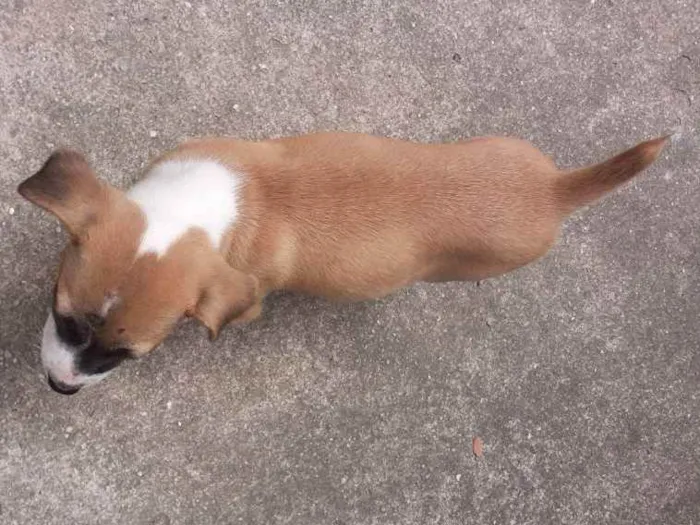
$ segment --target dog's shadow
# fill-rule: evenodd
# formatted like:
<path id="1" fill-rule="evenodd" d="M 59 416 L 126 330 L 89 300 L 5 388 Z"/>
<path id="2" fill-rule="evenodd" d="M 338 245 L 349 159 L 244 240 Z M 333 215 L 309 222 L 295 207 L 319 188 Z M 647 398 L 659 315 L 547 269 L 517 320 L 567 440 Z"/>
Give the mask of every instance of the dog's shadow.
<path id="1" fill-rule="evenodd" d="M 289 361 L 310 359 L 330 363 L 344 363 L 348 366 L 359 363 L 384 363 L 389 357 L 394 361 L 402 359 L 407 347 L 430 349 L 435 343 L 439 319 L 459 318 L 459 329 L 468 332 L 477 324 L 483 324 L 479 316 L 471 315 L 472 297 L 479 294 L 479 288 L 469 283 L 450 283 L 446 284 L 420 284 L 401 290 L 383 299 L 346 303 L 287 292 L 275 292 L 266 297 L 261 317 L 246 324 L 232 324 L 224 328 L 216 341 L 210 342 L 203 326 L 193 319 L 184 320 L 159 348 L 139 363 L 140 373 L 161 374 L 163 370 L 170 370 L 174 378 L 184 369 L 193 371 L 186 376 L 188 381 L 197 380 L 199 374 L 218 373 L 220 368 L 235 370 L 243 363 L 250 363 L 262 357 Z M 461 306 L 455 308 L 455 301 Z"/>

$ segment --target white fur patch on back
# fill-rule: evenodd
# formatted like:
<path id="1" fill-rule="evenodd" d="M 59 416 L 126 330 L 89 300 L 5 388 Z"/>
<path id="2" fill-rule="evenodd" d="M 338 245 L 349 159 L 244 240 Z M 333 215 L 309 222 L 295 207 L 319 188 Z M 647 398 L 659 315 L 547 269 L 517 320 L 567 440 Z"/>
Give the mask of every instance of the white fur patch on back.
<path id="1" fill-rule="evenodd" d="M 127 196 L 141 208 L 146 217 L 147 225 L 139 246 L 138 255 L 155 252 L 159 257 L 166 253 L 169 247 L 191 228 L 200 228 L 206 232 L 213 246 L 218 249 L 228 227 L 235 221 L 237 213 L 237 191 L 241 178 L 217 162 L 205 160 L 193 160 L 177 161 L 171 160 L 156 165 L 145 177 L 128 191 Z"/>

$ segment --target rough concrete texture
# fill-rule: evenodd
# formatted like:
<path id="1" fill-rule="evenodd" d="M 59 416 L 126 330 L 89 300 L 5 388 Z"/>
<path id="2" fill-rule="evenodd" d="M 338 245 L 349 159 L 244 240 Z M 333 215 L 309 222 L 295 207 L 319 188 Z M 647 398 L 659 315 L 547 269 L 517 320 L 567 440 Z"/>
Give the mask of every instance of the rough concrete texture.
<path id="1" fill-rule="evenodd" d="M 509 2 L 505 0 L 313 1 L 152 1 L 6 0 L 0 4 L 0 338 L 0 521 L 4 524 L 547 524 L 700 524 L 700 338 L 698 334 L 700 223 L 700 10 L 694 0 L 626 0 Z M 429 141 L 448 140 L 483 134 L 508 134 L 529 138 L 563 166 L 588 164 L 643 139 L 674 131 L 674 141 L 651 170 L 603 202 L 567 221 L 560 244 L 543 261 L 506 277 L 475 284 L 419 285 L 382 301 L 347 306 L 291 295 L 270 297 L 263 320 L 242 329 L 230 329 L 212 345 L 197 326 L 185 324 L 152 356 L 124 367 L 108 381 L 69 398 L 51 392 L 42 377 L 37 349 L 59 250 L 65 239 L 54 220 L 20 199 L 15 188 L 60 144 L 85 150 L 101 175 L 122 187 L 135 179 L 149 158 L 187 136 L 210 134 L 268 137 L 323 129 L 354 130 Z M 481 459 L 471 454 L 474 435 L 485 441 Z"/>

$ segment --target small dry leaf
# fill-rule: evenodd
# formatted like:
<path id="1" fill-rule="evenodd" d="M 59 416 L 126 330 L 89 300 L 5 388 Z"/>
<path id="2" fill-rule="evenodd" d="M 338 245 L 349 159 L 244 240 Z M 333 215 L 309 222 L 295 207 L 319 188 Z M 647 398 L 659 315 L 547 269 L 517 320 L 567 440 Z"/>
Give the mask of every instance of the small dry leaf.
<path id="1" fill-rule="evenodd" d="M 477 457 L 481 457 L 483 454 L 483 441 L 478 437 L 474 437 L 472 442 L 473 454 Z"/>

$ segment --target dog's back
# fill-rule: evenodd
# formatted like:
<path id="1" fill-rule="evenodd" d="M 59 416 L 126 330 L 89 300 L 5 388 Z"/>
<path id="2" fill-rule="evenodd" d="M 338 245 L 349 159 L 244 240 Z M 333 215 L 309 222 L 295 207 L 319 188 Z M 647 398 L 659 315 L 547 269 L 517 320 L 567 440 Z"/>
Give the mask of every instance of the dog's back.
<path id="1" fill-rule="evenodd" d="M 590 203 L 651 164 L 660 150 L 664 139 L 644 143 L 599 165 L 570 172 L 559 171 L 552 160 L 526 141 L 500 137 L 483 137 L 450 144 L 424 144 L 352 133 L 322 133 L 262 142 L 249 142 L 217 139 L 187 144 L 179 151 L 216 158 L 234 167 L 248 177 L 241 219 L 234 235 L 235 252 L 252 254 L 254 261 L 238 261 L 256 268 L 268 267 L 274 285 L 325 295 L 359 297 L 380 295 L 416 280 L 482 279 L 515 269 L 543 256 L 555 241 L 561 221 L 577 207 Z"/>

